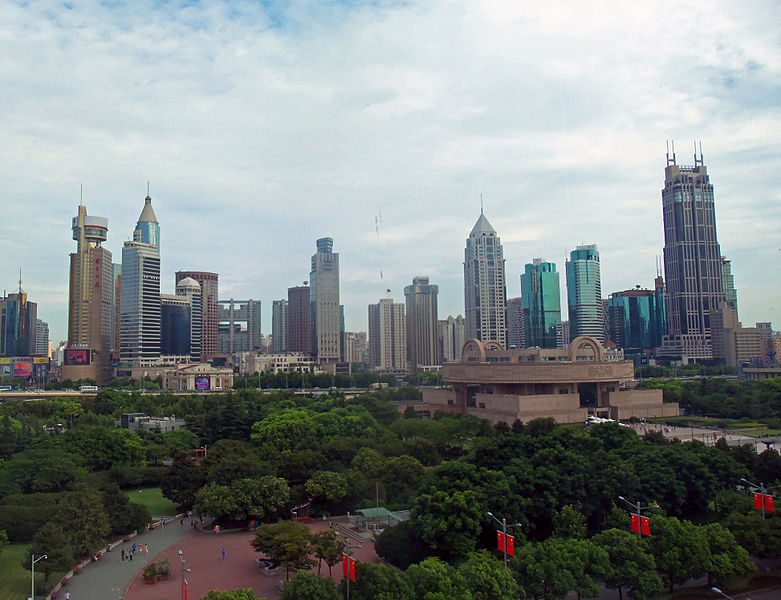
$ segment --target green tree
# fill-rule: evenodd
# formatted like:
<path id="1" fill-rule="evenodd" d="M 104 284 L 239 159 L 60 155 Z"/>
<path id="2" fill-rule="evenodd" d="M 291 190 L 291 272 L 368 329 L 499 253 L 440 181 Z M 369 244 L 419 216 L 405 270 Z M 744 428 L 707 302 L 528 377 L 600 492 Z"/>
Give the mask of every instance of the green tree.
<path id="1" fill-rule="evenodd" d="M 430 557 L 417 564 L 413 564 L 406 571 L 406 577 L 412 587 L 416 599 L 425 600 L 472 600 L 472 596 L 467 588 L 467 584 L 462 574 L 450 565 L 435 557 Z"/>
<path id="2" fill-rule="evenodd" d="M 92 402 L 92 409 L 95 413 L 103 415 L 114 415 L 120 412 L 126 407 L 127 395 L 114 389 L 108 388 L 100 389 Z"/>
<path id="3" fill-rule="evenodd" d="M 31 547 L 23 562 L 23 567 L 29 570 L 31 561 L 30 554 L 38 556 L 47 555 L 47 559 L 40 561 L 36 564 L 36 570 L 44 573 L 45 580 L 47 587 L 50 574 L 53 572 L 70 570 L 76 561 L 74 554 L 74 542 L 69 530 L 58 523 L 48 522 L 39 529 L 33 538 Z"/>
<path id="4" fill-rule="evenodd" d="M 191 461 L 185 453 L 180 452 L 175 454 L 171 468 L 166 472 L 161 483 L 161 490 L 164 496 L 176 503 L 180 510 L 192 507 L 196 492 L 204 485 L 204 479 L 201 469 Z"/>
<path id="5" fill-rule="evenodd" d="M 671 592 L 674 586 L 682 584 L 690 579 L 699 577 L 705 574 L 707 566 L 711 560 L 709 547 L 702 530 L 687 520 L 681 521 L 674 517 L 667 518 L 656 515 L 651 518 L 651 535 L 649 539 L 650 548 L 655 560 L 657 569 L 662 575 Z"/>
<path id="6" fill-rule="evenodd" d="M 504 567 L 502 561 L 498 560 L 485 551 L 469 554 L 468 560 L 461 564 L 458 571 L 466 583 L 466 588 L 470 593 L 473 600 L 494 600 L 498 598 L 518 598 L 524 596 L 524 591 L 514 579 L 509 570 Z"/>
<path id="7" fill-rule="evenodd" d="M 619 599 L 623 600 L 623 589 L 629 590 L 636 599 L 642 600 L 652 597 L 663 589 L 663 584 L 656 571 L 656 564 L 653 556 L 648 550 L 646 544 L 635 535 L 627 531 L 615 529 L 609 529 L 598 534 L 592 538 L 594 543 L 606 551 L 609 557 L 609 566 L 604 581 L 606 587 L 619 590 Z"/>
<path id="8" fill-rule="evenodd" d="M 314 554 L 318 561 L 318 576 L 320 573 L 322 561 L 325 561 L 329 569 L 329 577 L 332 572 L 332 567 L 340 561 L 344 545 L 343 540 L 331 529 L 311 534 L 311 543 Z"/>
<path id="9" fill-rule="evenodd" d="M 341 596 L 335 583 L 332 579 L 322 577 L 306 571 L 301 571 L 284 584 L 280 600 L 341 600 Z"/>
<path id="10" fill-rule="evenodd" d="M 706 542 L 709 548 L 710 554 L 706 569 L 709 586 L 715 581 L 721 584 L 740 576 L 754 572 L 756 568 L 747 551 L 738 544 L 731 532 L 719 523 L 713 523 L 702 527 Z"/>
<path id="11" fill-rule="evenodd" d="M 265 553 L 271 561 L 286 568 L 286 579 L 289 579 L 289 569 L 306 569 L 314 565 L 315 561 L 308 558 L 311 550 L 309 530 L 305 525 L 294 521 L 280 521 L 276 523 L 270 523 L 259 526 L 251 543 L 256 551 Z"/>
<path id="12" fill-rule="evenodd" d="M 563 507 L 554 517 L 554 536 L 561 538 L 566 538 L 583 539 L 586 535 L 586 523 L 581 511 L 570 505 Z"/>
<path id="13" fill-rule="evenodd" d="M 243 588 L 227 591 L 220 591 L 212 590 L 206 596 L 202 596 L 200 600 L 263 600 L 262 598 L 258 598 L 250 588 Z"/>
<path id="14" fill-rule="evenodd" d="M 408 520 L 384 530 L 377 539 L 375 546 L 375 551 L 379 557 L 400 569 L 405 569 L 415 563 L 422 561 L 432 553 L 430 549 L 421 539 L 419 533 L 419 522 Z"/>
<path id="15" fill-rule="evenodd" d="M 475 549 L 477 535 L 481 532 L 485 512 L 477 499 L 474 491 L 468 490 L 463 492 L 457 491 L 451 494 L 443 491 L 422 494 L 416 499 L 412 509 L 411 518 L 418 520 L 421 539 L 438 552 L 443 557 L 463 558 Z"/>
<path id="16" fill-rule="evenodd" d="M 376 565 L 365 562 L 356 562 L 356 581 L 350 583 L 350 594 L 351 600 L 416 600 L 413 591 L 403 572 L 382 564 Z M 342 591 L 346 586 L 346 580 L 344 577 L 341 584 Z"/>
<path id="17" fill-rule="evenodd" d="M 305 486 L 307 492 L 313 497 L 330 504 L 338 502 L 344 498 L 347 494 L 347 480 L 344 475 L 331 471 L 318 471 L 308 480 Z"/>
<path id="18" fill-rule="evenodd" d="M 64 494 L 54 518 L 54 523 L 66 530 L 72 541 L 72 551 L 76 557 L 81 558 L 88 556 L 102 546 L 111 529 L 106 511 L 103 504 L 103 499 L 98 491 L 89 488 L 84 484 L 78 484 L 73 491 Z"/>
<path id="19" fill-rule="evenodd" d="M 8 544 L 8 537 L 5 531 L 6 530 L 0 530 L 0 555 L 2 555 L 2 548 Z"/>

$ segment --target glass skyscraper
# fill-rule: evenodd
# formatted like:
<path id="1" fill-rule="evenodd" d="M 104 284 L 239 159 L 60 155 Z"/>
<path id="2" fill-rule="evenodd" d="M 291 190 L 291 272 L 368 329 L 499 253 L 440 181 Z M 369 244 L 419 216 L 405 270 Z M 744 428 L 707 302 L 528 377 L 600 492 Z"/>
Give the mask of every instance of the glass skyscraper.
<path id="1" fill-rule="evenodd" d="M 334 364 L 340 360 L 341 353 L 340 345 L 341 329 L 339 275 L 339 253 L 333 253 L 333 238 L 326 237 L 316 240 L 317 252 L 312 256 L 310 277 L 311 351 L 320 364 L 326 363 Z"/>
<path id="2" fill-rule="evenodd" d="M 664 287 L 658 283 L 655 290 L 633 289 L 612 293 L 608 301 L 608 323 L 610 338 L 616 345 L 627 353 L 639 353 L 646 349 L 655 348 L 661 345 L 663 336 L 666 331 L 666 322 L 664 306 Z"/>
<path id="3" fill-rule="evenodd" d="M 561 322 L 561 308 L 559 274 L 554 263 L 546 262 L 539 258 L 535 258 L 532 263 L 525 265 L 525 272 L 520 276 L 522 298 L 524 338 L 526 347 L 557 348 L 556 329 Z"/>
<path id="4" fill-rule="evenodd" d="M 664 254 L 668 331 L 659 354 L 664 356 L 708 359 L 712 358 L 710 315 L 725 299 L 721 252 L 717 238 L 713 187 L 710 183 L 701 152 L 694 156 L 694 165 L 677 165 L 674 150 L 671 158 L 668 152 L 662 201 L 665 239 Z"/>
<path id="5" fill-rule="evenodd" d="M 566 269 L 568 308 L 570 328 L 570 341 L 580 336 L 591 336 L 604 344 L 604 314 L 601 290 L 600 261 L 599 254 L 596 245 L 582 245 L 571 251 L 569 260 L 566 264 Z"/>

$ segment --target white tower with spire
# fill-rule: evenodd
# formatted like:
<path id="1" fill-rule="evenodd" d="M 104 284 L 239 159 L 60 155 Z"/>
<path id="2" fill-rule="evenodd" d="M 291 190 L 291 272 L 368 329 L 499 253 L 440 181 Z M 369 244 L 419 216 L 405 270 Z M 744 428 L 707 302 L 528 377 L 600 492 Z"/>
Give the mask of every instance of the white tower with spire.
<path id="1" fill-rule="evenodd" d="M 481 206 L 480 216 L 471 231 L 466 241 L 464 269 L 465 297 L 465 326 L 467 339 L 476 338 L 482 341 L 498 341 L 504 346 L 506 342 L 506 298 L 505 267 L 502 247 L 498 235 L 485 216 Z"/>

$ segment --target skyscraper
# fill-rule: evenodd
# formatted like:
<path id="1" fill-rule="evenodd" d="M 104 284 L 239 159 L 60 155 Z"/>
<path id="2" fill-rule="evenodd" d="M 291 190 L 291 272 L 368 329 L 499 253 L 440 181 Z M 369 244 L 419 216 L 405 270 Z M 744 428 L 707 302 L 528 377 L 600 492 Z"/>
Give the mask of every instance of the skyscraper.
<path id="1" fill-rule="evenodd" d="M 176 295 L 186 297 L 190 305 L 190 327 L 189 338 L 190 354 L 192 362 L 200 362 L 201 356 L 202 318 L 203 303 L 201 286 L 198 282 L 191 278 L 184 278 L 179 281 L 176 286 Z"/>
<path id="2" fill-rule="evenodd" d="M 464 319 L 460 314 L 456 317 L 448 316 L 447 319 L 438 321 L 438 336 L 441 355 L 439 363 L 460 361 L 462 348 L 465 342 L 465 328 Z"/>
<path id="3" fill-rule="evenodd" d="M 608 301 L 608 318 L 609 336 L 612 341 L 627 354 L 633 354 L 640 353 L 645 349 L 655 348 L 660 346 L 666 327 L 664 311 L 664 291 L 663 286 L 657 286 L 655 290 L 640 289 L 638 288 L 612 293 Z"/>
<path id="4" fill-rule="evenodd" d="M 288 300 L 274 300 L 272 304 L 272 334 L 271 353 L 280 353 L 288 350 Z"/>
<path id="5" fill-rule="evenodd" d="M 190 278 L 198 282 L 201 288 L 202 300 L 202 322 L 201 345 L 201 362 L 207 362 L 217 354 L 218 348 L 218 274 L 212 272 L 190 271 L 178 271 L 175 275 L 177 285 L 184 278 Z"/>
<path id="6" fill-rule="evenodd" d="M 668 331 L 659 354 L 664 356 L 708 359 L 712 357 L 710 313 L 718 308 L 725 299 L 721 253 L 717 238 L 713 187 L 710 183 L 700 147 L 699 158 L 694 154 L 694 165 L 677 165 L 673 146 L 672 158 L 668 152 L 662 201 L 665 239 L 664 254 Z"/>
<path id="7" fill-rule="evenodd" d="M 413 277 L 413 284 L 404 288 L 406 304 L 406 323 L 407 357 L 410 372 L 414 372 L 421 366 L 439 365 L 439 355 L 437 341 L 437 306 L 438 286 L 430 284 L 427 276 Z"/>
<path id="8" fill-rule="evenodd" d="M 261 301 L 249 300 L 237 300 L 231 299 L 218 302 L 218 349 L 220 354 L 227 354 L 231 355 L 242 352 L 260 351 L 262 347 L 261 316 Z"/>
<path id="9" fill-rule="evenodd" d="M 520 349 L 526 347 L 524 325 L 522 300 L 521 296 L 507 299 L 507 343 L 508 349 Z"/>
<path id="10" fill-rule="evenodd" d="M 192 308 L 188 296 L 178 295 L 161 294 L 161 354 L 167 356 L 183 357 L 187 356 L 191 358 L 191 328 Z"/>
<path id="11" fill-rule="evenodd" d="M 525 264 L 525 272 L 520 276 L 523 310 L 523 324 L 526 347 L 557 348 L 556 327 L 561 321 L 561 308 L 559 274 L 554 263 L 544 261 L 540 258 L 535 258 L 532 263 Z"/>
<path id="12" fill-rule="evenodd" d="M 288 289 L 288 349 L 292 352 L 301 352 L 306 354 L 310 354 L 312 350 L 311 337 L 311 322 L 310 289 L 307 285 L 302 286 L 292 287 Z"/>
<path id="13" fill-rule="evenodd" d="M 36 319 L 35 349 L 34 352 L 36 355 L 49 356 L 49 331 L 48 324 L 40 319 Z"/>
<path id="14" fill-rule="evenodd" d="M 475 338 L 485 341 L 494 340 L 506 345 L 506 299 L 505 268 L 502 247 L 498 236 L 481 209 L 481 214 L 466 240 L 464 270 L 465 294 L 465 312 L 466 334 L 468 339 Z"/>
<path id="15" fill-rule="evenodd" d="M 311 352 L 321 365 L 335 365 L 340 359 L 341 354 L 340 347 L 341 327 L 340 304 L 339 275 L 339 254 L 332 251 L 333 245 L 333 238 L 326 237 L 316 240 L 317 252 L 312 256 L 311 263 L 310 283 L 311 341 Z"/>
<path id="16" fill-rule="evenodd" d="M 113 368 L 111 360 L 113 308 L 113 277 L 112 254 L 101 244 L 107 240 L 108 220 L 102 217 L 88 216 L 85 205 L 79 205 L 77 216 L 72 219 L 72 237 L 77 243 L 77 251 L 70 256 L 68 347 L 86 350 L 89 355 L 88 362 L 75 365 L 65 364 L 63 377 L 67 379 L 92 379 L 102 384 L 112 378 Z"/>
<path id="17" fill-rule="evenodd" d="M 734 309 L 736 318 L 738 318 L 738 306 L 737 291 L 734 284 L 734 278 L 731 267 L 731 261 L 724 256 L 721 257 L 722 277 L 722 282 L 726 301 L 729 306 Z"/>
<path id="18" fill-rule="evenodd" d="M 395 303 L 390 299 L 382 299 L 376 304 L 368 305 L 369 362 L 371 367 L 381 370 L 407 370 L 406 343 L 406 330 L 404 310 L 404 305 Z"/>
<path id="19" fill-rule="evenodd" d="M 151 197 L 147 195 L 144 206 L 133 234 L 133 241 L 124 242 L 122 254 L 121 312 L 120 319 L 120 355 L 125 367 L 150 366 L 160 359 L 161 314 L 160 281 L 160 257 L 159 250 L 160 230 L 151 202 Z"/>
<path id="20" fill-rule="evenodd" d="M 601 293 L 601 284 L 599 254 L 596 245 L 577 246 L 570 254 L 570 258 L 566 265 L 568 308 L 570 328 L 570 341 L 580 336 L 591 336 L 604 344 L 604 324 L 603 305 Z"/>
<path id="21" fill-rule="evenodd" d="M 36 346 L 35 342 L 36 338 L 37 304 L 28 300 L 27 293 L 21 290 L 21 280 L 19 291 L 0 298 L 0 356 L 15 357 L 27 357 L 35 353 Z"/>

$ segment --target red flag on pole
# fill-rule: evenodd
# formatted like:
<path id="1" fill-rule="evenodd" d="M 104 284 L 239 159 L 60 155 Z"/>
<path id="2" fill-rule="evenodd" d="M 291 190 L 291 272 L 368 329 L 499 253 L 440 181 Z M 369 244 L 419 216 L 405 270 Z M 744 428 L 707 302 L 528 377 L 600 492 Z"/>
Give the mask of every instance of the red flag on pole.
<path id="1" fill-rule="evenodd" d="M 356 562 L 354 558 L 348 557 L 346 553 L 342 553 L 343 572 L 343 576 L 348 576 L 348 573 L 351 581 L 355 581 L 356 578 L 355 573 L 355 566 Z"/>
<path id="2" fill-rule="evenodd" d="M 343 572 L 343 576 L 347 576 L 348 572 L 348 557 L 346 553 L 342 553 Z"/>
<path id="3" fill-rule="evenodd" d="M 500 531 L 497 531 L 497 538 L 498 550 L 504 553 L 505 549 L 504 533 Z"/>
<path id="4" fill-rule="evenodd" d="M 640 520 L 639 515 L 635 514 L 631 514 L 631 530 L 636 533 L 640 531 Z"/>
<path id="5" fill-rule="evenodd" d="M 764 502 L 765 510 L 768 512 L 774 512 L 774 499 L 772 495 L 765 495 L 764 498 Z"/>
<path id="6" fill-rule="evenodd" d="M 508 534 L 507 536 L 506 534 L 507 548 L 507 554 L 510 556 L 514 556 L 514 536 Z"/>
<path id="7" fill-rule="evenodd" d="M 349 572 L 349 576 L 350 580 L 354 582 L 356 580 L 355 567 L 356 563 L 355 559 L 351 558 L 350 559 Z"/>
<path id="8" fill-rule="evenodd" d="M 761 510 L 763 506 L 763 495 L 760 493 L 754 493 L 754 507 Z"/>
<path id="9" fill-rule="evenodd" d="M 642 517 L 640 518 L 641 524 L 641 535 L 651 536 L 650 535 L 650 522 L 648 517 Z"/>

